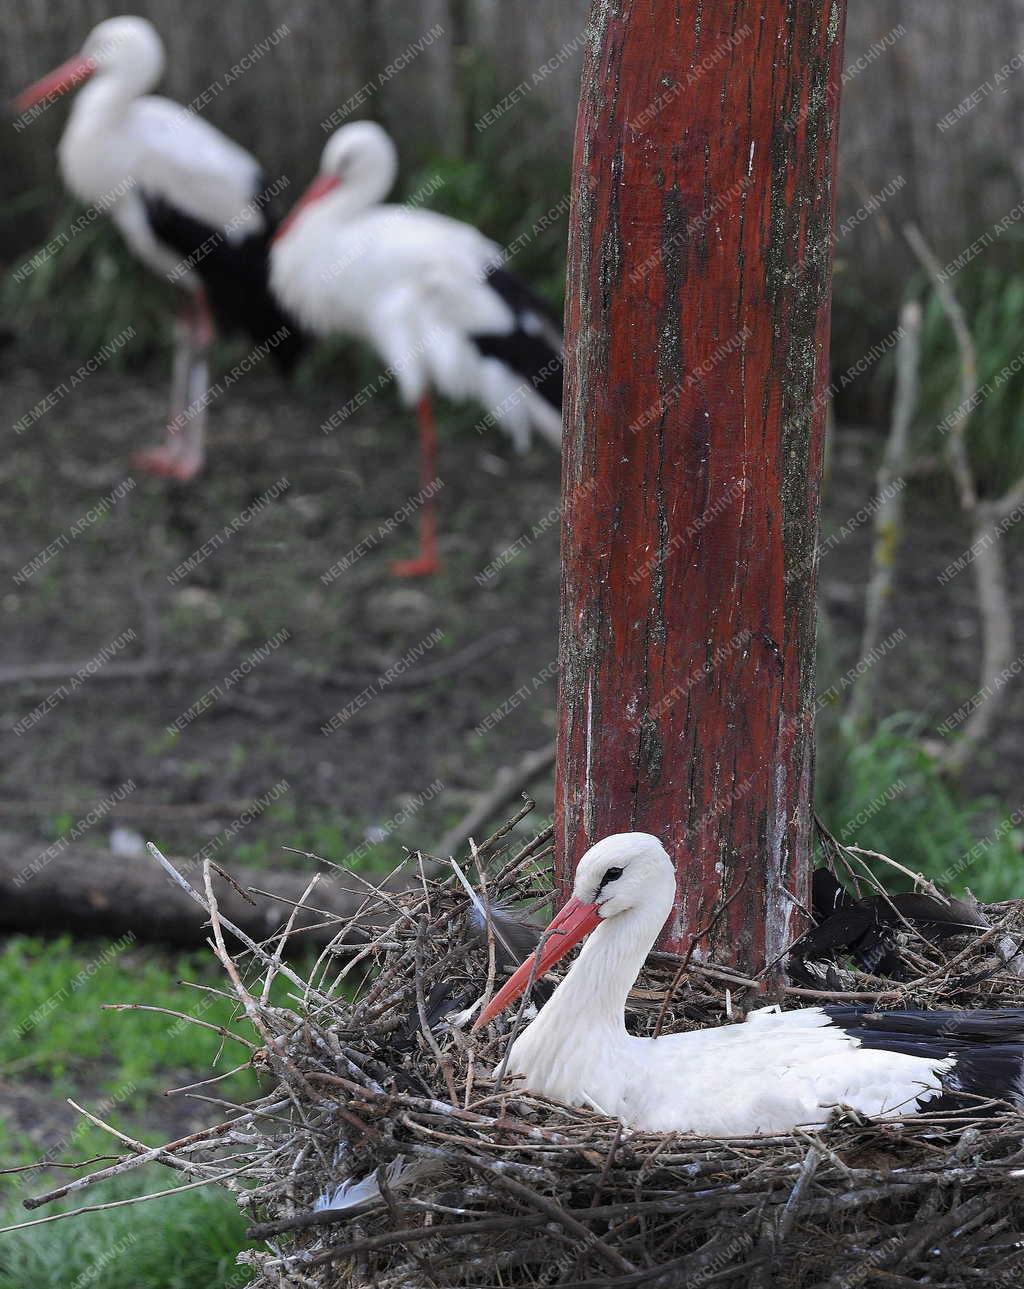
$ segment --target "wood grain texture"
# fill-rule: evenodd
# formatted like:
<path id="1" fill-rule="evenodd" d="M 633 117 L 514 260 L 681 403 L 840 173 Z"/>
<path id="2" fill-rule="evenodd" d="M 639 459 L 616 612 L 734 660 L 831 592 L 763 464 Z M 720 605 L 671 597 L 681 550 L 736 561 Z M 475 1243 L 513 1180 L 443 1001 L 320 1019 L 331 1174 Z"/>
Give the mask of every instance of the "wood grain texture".
<path id="1" fill-rule="evenodd" d="M 694 0 L 596 0 L 577 128 L 569 261 L 557 841 L 563 887 L 587 845 L 610 832 L 637 829 L 659 834 L 678 864 L 680 900 L 662 944 L 685 951 L 694 932 L 732 901 L 700 951 L 749 972 L 784 950 L 807 889 L 812 756 L 815 547 L 828 340 L 838 89 L 844 13 L 842 0 L 745 0 L 724 7 Z"/>

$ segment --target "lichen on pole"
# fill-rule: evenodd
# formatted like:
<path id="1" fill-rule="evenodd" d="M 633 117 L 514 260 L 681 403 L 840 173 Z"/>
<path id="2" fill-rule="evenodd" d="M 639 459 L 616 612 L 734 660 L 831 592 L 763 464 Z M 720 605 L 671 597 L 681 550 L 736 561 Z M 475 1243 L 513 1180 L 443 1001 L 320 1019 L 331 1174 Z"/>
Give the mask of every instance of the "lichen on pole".
<path id="1" fill-rule="evenodd" d="M 606 833 L 634 829 L 657 833 L 677 862 L 680 897 L 662 943 L 684 953 L 699 930 L 698 955 L 757 971 L 785 949 L 806 897 L 810 866 L 817 512 L 825 410 L 838 104 L 845 0 L 747 0 L 724 6 L 696 0 L 594 0 L 576 135 L 566 320 L 567 388 L 563 470 L 562 577 L 556 839 L 563 890 L 586 846 Z"/>

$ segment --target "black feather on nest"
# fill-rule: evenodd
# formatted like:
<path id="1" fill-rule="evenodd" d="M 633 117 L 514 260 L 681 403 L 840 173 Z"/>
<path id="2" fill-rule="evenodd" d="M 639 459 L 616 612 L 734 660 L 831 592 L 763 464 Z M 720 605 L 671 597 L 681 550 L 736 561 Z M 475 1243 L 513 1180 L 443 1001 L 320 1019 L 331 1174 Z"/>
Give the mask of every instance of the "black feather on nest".
<path id="1" fill-rule="evenodd" d="M 838 962 L 840 957 L 849 955 L 862 971 L 899 980 L 909 979 L 912 972 L 900 952 L 900 934 L 910 928 L 932 943 L 986 929 L 991 925 L 977 908 L 961 900 L 938 893 L 912 892 L 892 895 L 880 894 L 859 898 L 851 896 L 828 868 L 820 868 L 814 871 L 812 882 L 812 913 L 815 924 L 793 947 L 795 965 L 810 961 Z"/>

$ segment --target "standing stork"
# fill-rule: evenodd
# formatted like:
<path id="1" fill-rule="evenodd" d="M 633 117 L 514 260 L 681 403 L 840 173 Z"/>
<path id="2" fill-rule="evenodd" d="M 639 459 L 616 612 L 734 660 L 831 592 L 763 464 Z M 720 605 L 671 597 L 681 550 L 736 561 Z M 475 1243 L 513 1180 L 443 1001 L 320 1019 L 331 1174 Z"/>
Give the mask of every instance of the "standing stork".
<path id="1" fill-rule="evenodd" d="M 562 1102 L 593 1107 L 638 1130 L 728 1136 L 787 1132 L 801 1125 L 822 1125 L 834 1108 L 845 1106 L 872 1117 L 912 1115 L 995 1099 L 1024 1107 L 1024 1010 L 932 1011 L 881 1011 L 849 1006 L 812 1007 L 782 1012 L 773 1007 L 753 1011 L 744 1023 L 647 1039 L 627 1033 L 623 1009 L 639 970 L 674 907 L 677 873 L 659 840 L 646 833 L 626 833 L 607 837 L 589 849 L 577 867 L 573 896 L 549 925 L 538 947 L 483 1010 L 473 1028 L 484 1025 L 526 992 L 528 987 L 589 934 L 577 960 L 537 1017 L 512 1044 L 507 1072 L 522 1075 L 528 1088 Z"/>
<path id="2" fill-rule="evenodd" d="M 562 336 L 559 326 L 532 290 L 502 267 L 500 247 L 471 226 L 430 210 L 381 204 L 395 182 L 398 166 L 396 148 L 387 133 L 373 122 L 354 122 L 338 129 L 324 147 L 319 175 L 282 223 L 271 249 L 271 285 L 281 303 L 316 335 L 347 334 L 375 348 L 396 381 L 404 404 L 417 408 L 421 448 L 421 478 L 425 489 L 435 479 L 436 439 L 430 392 L 436 391 L 454 400 L 475 399 L 509 432 L 518 448 L 525 451 L 533 428 L 558 447 L 561 439 Z M 402 576 L 428 575 L 438 571 L 434 496 L 428 495 L 421 512 L 420 557 L 394 566 Z"/>
<path id="3" fill-rule="evenodd" d="M 165 443 L 136 455 L 133 463 L 142 470 L 182 481 L 192 479 L 204 464 L 208 351 L 214 332 L 213 318 L 239 326 L 261 343 L 275 336 L 274 357 L 286 371 L 298 358 L 305 340 L 271 296 L 267 283 L 267 245 L 274 226 L 259 201 L 264 182 L 256 159 L 199 116 L 172 101 L 148 93 L 161 77 L 165 61 L 163 44 L 153 25 L 142 17 L 124 16 L 104 20 L 91 31 L 79 53 L 24 91 L 13 104 L 21 112 L 50 97 L 79 89 L 57 152 L 63 181 L 77 198 L 108 213 L 133 252 L 147 267 L 187 292 L 177 325 L 170 412 Z"/>

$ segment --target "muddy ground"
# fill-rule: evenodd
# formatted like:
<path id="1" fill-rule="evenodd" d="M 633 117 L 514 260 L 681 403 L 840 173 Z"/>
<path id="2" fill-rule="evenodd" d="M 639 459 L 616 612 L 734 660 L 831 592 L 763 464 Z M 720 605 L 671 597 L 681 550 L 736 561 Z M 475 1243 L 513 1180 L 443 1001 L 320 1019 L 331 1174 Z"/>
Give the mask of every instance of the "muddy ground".
<path id="1" fill-rule="evenodd" d="M 119 791 L 109 815 L 185 855 L 213 840 L 227 860 L 291 862 L 282 843 L 343 859 L 356 846 L 367 863 L 391 859 L 401 841 L 430 847 L 501 769 L 552 736 L 555 694 L 558 460 L 542 441 L 521 457 L 498 431 L 476 432 L 473 412 L 441 408 L 442 576 L 406 583 L 389 576 L 391 561 L 414 554 L 416 519 L 390 522 L 418 487 L 415 425 L 384 389 L 329 435 L 318 428 L 355 393 L 343 384 L 282 385 L 268 369 L 251 373 L 212 404 L 209 470 L 188 488 L 130 474 L 129 454 L 159 437 L 164 409 L 164 372 L 100 371 L 68 392 L 21 433 L 9 432 L 2 491 L 4 649 L 0 725 L 6 750 L 0 820 L 3 844 L 32 858 Z M 884 668 L 883 709 L 922 711 L 938 722 L 976 690 L 978 638 L 970 570 L 941 587 L 937 575 L 967 547 L 968 535 L 945 488 L 929 481 L 910 492 L 911 529 L 901 564 L 893 621 L 909 634 Z M 822 685 L 856 660 L 871 523 L 862 523 L 829 550 L 822 563 L 822 597 L 839 655 L 824 661 Z M 841 425 L 832 448 L 824 532 L 839 530 L 872 495 L 879 433 Z M 0 353 L 6 419 L 15 423 L 68 381 L 76 362 L 11 346 Z M 1024 709 L 1024 685 L 1003 694 L 1003 720 L 993 746 L 971 772 L 971 787 L 1016 800 L 1024 750 L 1018 733 Z M 1024 621 L 1023 551 L 1013 532 L 1006 540 L 1018 628 Z M 479 724 L 517 693 L 514 709 L 481 735 Z M 81 841 L 105 844 L 110 818 L 104 815 Z M 520 548 L 493 577 L 483 574 L 515 542 Z M 92 674 L 77 684 L 70 673 L 90 661 Z M 207 552 L 187 573 L 179 567 L 205 546 Z M 29 669 L 53 663 L 54 672 L 35 678 Z M 125 675 L 126 665 L 142 663 L 147 675 Z M 549 808 L 550 788 L 541 784 L 541 809 Z M 253 822 L 234 827 L 248 806 Z"/>
<path id="2" fill-rule="evenodd" d="M 162 373 L 149 380 L 100 372 L 14 440 L 4 471 L 5 667 L 108 658 L 88 680 L 36 717 L 64 676 L 4 685 L 1 720 L 8 749 L 3 826 L 31 849 L 131 779 L 137 786 L 117 808 L 119 818 L 177 850 L 194 850 L 232 824 L 246 805 L 289 785 L 235 840 L 234 850 L 256 860 L 278 841 L 338 849 L 358 843 L 423 797 L 414 832 L 429 845 L 502 765 L 550 738 L 555 684 L 543 679 L 485 739 L 473 730 L 521 684 L 550 670 L 556 638 L 558 459 L 543 442 L 521 458 L 500 435 L 476 433 L 473 418 L 442 416 L 441 577 L 402 582 L 389 576 L 392 561 L 415 554 L 417 518 L 394 520 L 418 488 L 415 424 L 383 394 L 329 436 L 318 428 L 352 390 L 288 391 L 268 373 L 251 376 L 213 406 L 210 469 L 194 487 L 171 485 L 142 476 L 125 492 L 130 452 L 159 434 L 164 398 Z M 66 365 L 5 356 L 5 405 L 16 420 L 68 376 Z M 496 576 L 483 578 L 487 565 L 536 526 L 543 531 Z M 63 547 L 19 585 L 12 579 L 51 542 Z M 72 540 L 71 527 L 120 489 L 124 494 Z M 124 664 L 143 658 L 156 662 L 151 675 L 124 678 Z M 177 568 L 204 545 L 208 553 L 184 576 Z"/>

